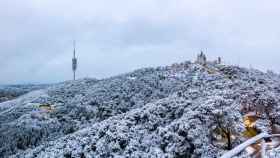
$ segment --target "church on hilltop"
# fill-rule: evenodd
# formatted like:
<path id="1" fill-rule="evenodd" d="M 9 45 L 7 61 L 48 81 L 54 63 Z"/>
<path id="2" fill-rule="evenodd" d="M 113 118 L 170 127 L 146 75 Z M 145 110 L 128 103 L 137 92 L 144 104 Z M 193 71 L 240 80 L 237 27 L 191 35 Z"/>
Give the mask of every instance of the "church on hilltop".
<path id="1" fill-rule="evenodd" d="M 198 54 L 195 64 L 196 63 L 203 65 L 206 65 L 207 59 L 206 55 L 203 53 L 203 51 L 201 51 L 201 53 Z"/>
<path id="2" fill-rule="evenodd" d="M 197 56 L 197 58 L 195 62 L 196 63 L 204 66 L 208 64 L 221 64 L 222 62 L 221 57 L 218 57 L 218 59 L 213 61 L 207 61 L 207 58 L 203 51 L 201 51 Z"/>

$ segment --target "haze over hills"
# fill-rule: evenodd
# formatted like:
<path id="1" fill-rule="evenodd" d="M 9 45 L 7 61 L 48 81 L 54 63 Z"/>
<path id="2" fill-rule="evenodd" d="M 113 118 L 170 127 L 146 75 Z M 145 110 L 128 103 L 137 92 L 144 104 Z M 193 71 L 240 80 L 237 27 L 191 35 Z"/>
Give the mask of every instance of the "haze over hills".
<path id="1" fill-rule="evenodd" d="M 16 99 L 0 103 L 0 153 L 1 157 L 24 158 L 40 157 L 45 158 L 59 157 L 90 158 L 124 157 L 141 158 L 155 157 L 162 158 L 213 158 L 218 157 L 246 140 L 262 132 L 277 133 L 280 122 L 280 75 L 270 72 L 266 73 L 253 69 L 223 65 L 216 62 L 200 63 L 186 62 L 163 67 L 139 69 L 133 72 L 99 80 L 89 78 L 55 84 L 47 88 L 30 92 Z M 253 121 L 254 126 L 249 126 L 244 119 L 250 113 L 258 114 L 258 118 Z M 268 157 L 280 157 L 280 148 L 276 148 L 267 152 Z M 250 157 L 248 152 L 244 151 L 237 157 Z M 260 155 L 259 150 L 255 147 L 255 153 L 250 153 L 255 156 Z M 273 142 L 278 143 L 277 139 Z"/>
<path id="2" fill-rule="evenodd" d="M 16 98 L 31 91 L 45 88 L 50 85 L 44 84 L 39 85 L 29 84 L 25 84 L 23 85 L 0 85 L 0 103 L 6 101 Z"/>

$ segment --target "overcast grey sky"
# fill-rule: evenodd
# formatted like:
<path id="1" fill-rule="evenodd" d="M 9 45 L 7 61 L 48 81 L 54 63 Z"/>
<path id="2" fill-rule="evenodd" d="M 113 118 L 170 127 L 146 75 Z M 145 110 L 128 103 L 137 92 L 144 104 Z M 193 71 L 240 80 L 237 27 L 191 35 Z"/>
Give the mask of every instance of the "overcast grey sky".
<path id="1" fill-rule="evenodd" d="M 280 0 L 236 0 L 232 1 L 226 0 L 80 0 L 0 0 L 0 84 L 31 83 L 44 83 L 68 80 L 72 77 L 71 67 L 72 49 L 72 41 L 76 38 L 79 63 L 77 77 L 91 77 L 102 78 L 130 71 L 142 67 L 164 65 L 187 60 L 193 60 L 195 56 L 201 49 L 206 51 L 207 55 L 212 59 L 219 55 L 229 64 L 237 64 L 248 67 L 250 66 L 264 70 L 270 69 L 280 73 L 280 55 L 279 51 L 280 45 Z"/>

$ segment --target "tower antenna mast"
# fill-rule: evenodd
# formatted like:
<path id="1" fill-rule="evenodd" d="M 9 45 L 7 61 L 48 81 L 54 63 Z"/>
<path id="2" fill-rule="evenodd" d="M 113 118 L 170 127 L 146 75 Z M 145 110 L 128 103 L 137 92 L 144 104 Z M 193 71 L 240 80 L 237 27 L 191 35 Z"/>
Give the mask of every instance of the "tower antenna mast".
<path id="1" fill-rule="evenodd" d="M 76 75 L 77 65 L 76 50 L 76 42 L 74 39 L 73 44 L 73 53 L 72 64 L 73 76 L 73 80 L 76 80 Z"/>

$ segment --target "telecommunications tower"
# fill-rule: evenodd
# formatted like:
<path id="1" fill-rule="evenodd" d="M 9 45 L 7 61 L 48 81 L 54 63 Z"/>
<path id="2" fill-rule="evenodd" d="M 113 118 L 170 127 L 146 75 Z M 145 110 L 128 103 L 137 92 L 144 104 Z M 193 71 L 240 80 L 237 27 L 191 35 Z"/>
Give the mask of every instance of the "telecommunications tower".
<path id="1" fill-rule="evenodd" d="M 73 53 L 72 65 L 73 75 L 73 80 L 77 79 L 76 78 L 77 63 L 76 52 L 76 43 L 77 42 L 73 41 L 73 50 L 74 48 Z"/>

